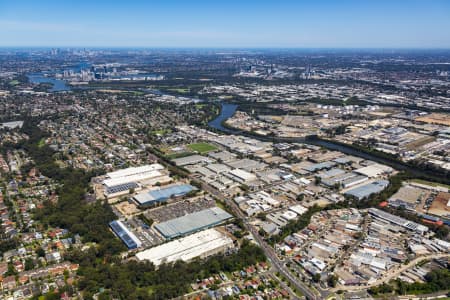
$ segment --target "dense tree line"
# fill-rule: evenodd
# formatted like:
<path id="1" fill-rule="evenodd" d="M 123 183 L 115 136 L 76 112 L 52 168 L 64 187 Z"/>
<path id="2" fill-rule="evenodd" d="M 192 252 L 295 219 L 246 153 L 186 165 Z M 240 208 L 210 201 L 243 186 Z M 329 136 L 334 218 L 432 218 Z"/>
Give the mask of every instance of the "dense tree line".
<path id="1" fill-rule="evenodd" d="M 150 263 L 141 263 L 133 261 L 122 261 L 118 254 L 125 250 L 124 246 L 110 231 L 107 224 L 116 217 L 107 203 L 97 202 L 89 205 L 84 199 L 91 177 L 98 174 L 94 172 L 85 172 L 81 170 L 68 168 L 62 169 L 55 163 L 53 150 L 39 142 L 46 137 L 46 133 L 40 130 L 35 120 L 26 120 L 22 129 L 30 138 L 13 147 L 25 149 L 33 159 L 37 168 L 45 175 L 59 181 L 62 185 L 57 191 L 59 199 L 55 204 L 49 201 L 44 203 L 44 208 L 37 211 L 34 216 L 44 224 L 68 229 L 72 234 L 79 233 L 85 242 L 95 242 L 99 245 L 84 252 L 74 248 L 65 255 L 65 259 L 80 264 L 79 274 L 81 278 L 78 283 L 79 288 L 84 292 L 85 299 L 90 299 L 102 288 L 106 289 L 105 293 L 100 294 L 99 299 L 166 299 L 179 296 L 189 291 L 189 284 L 198 279 L 208 277 L 221 271 L 229 272 L 241 269 L 246 266 L 253 265 L 266 259 L 262 249 L 245 241 L 239 251 L 225 256 L 220 255 L 214 256 L 204 261 L 198 260 L 188 263 L 179 261 L 173 264 L 164 264 L 157 269 Z"/>
<path id="2" fill-rule="evenodd" d="M 37 127 L 37 121 L 32 119 L 27 119 L 23 126 L 22 131 L 28 135 L 29 139 L 21 142 L 16 147 L 24 149 L 33 159 L 36 166 L 41 173 L 61 183 L 61 186 L 57 189 L 58 201 L 54 203 L 48 200 L 44 202 L 44 207 L 35 212 L 35 218 L 43 224 L 67 229 L 74 234 L 79 234 L 85 242 L 95 242 L 99 244 L 99 248 L 102 254 L 109 255 L 116 254 L 125 249 L 122 243 L 113 236 L 108 227 L 108 223 L 116 218 L 109 205 L 105 203 L 97 202 L 93 204 L 89 204 L 84 201 L 91 177 L 100 174 L 100 171 L 88 172 L 79 169 L 65 168 L 60 168 L 56 163 L 54 157 L 54 152 L 49 146 L 38 143 L 48 135 Z"/>
<path id="3" fill-rule="evenodd" d="M 386 294 L 394 292 L 401 295 L 422 294 L 428 294 L 433 293 L 444 290 L 448 290 L 450 287 L 450 270 L 447 266 L 447 269 L 436 269 L 431 271 L 425 275 L 425 282 L 418 282 L 410 283 L 402 281 L 398 278 L 395 282 L 395 285 L 387 284 L 385 283 L 379 286 L 373 287 L 368 290 L 372 295 Z"/>
<path id="4" fill-rule="evenodd" d="M 75 251 L 70 254 L 70 259 L 80 264 L 80 274 L 82 278 L 79 282 L 79 287 L 85 291 L 85 298 L 89 299 L 93 295 L 98 292 L 99 288 L 107 289 L 102 297 L 109 299 L 108 297 L 120 299 L 168 299 L 182 295 L 189 291 L 189 285 L 197 280 L 209 277 L 222 271 L 227 272 L 232 272 L 265 260 L 265 256 L 262 249 L 248 242 L 244 242 L 239 251 L 226 256 L 220 255 L 213 256 L 205 260 L 198 259 L 188 263 L 180 261 L 170 264 L 161 264 L 157 270 L 151 263 L 134 261 L 122 262 L 117 260 L 110 264 L 106 264 L 99 258 L 97 253 L 93 250 L 87 252 Z"/>

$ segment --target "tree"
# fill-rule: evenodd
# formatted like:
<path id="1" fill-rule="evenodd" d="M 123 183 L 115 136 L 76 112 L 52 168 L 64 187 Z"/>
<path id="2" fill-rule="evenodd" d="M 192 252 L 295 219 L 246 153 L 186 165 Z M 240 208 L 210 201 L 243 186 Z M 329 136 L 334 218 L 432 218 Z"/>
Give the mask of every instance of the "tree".
<path id="1" fill-rule="evenodd" d="M 31 270 L 35 267 L 34 260 L 31 258 L 27 258 L 25 261 L 25 265 L 24 267 L 26 271 Z"/>
<path id="2" fill-rule="evenodd" d="M 333 274 L 329 276 L 327 282 L 329 287 L 335 287 L 337 283 L 338 279 L 338 277 L 334 274 Z"/>

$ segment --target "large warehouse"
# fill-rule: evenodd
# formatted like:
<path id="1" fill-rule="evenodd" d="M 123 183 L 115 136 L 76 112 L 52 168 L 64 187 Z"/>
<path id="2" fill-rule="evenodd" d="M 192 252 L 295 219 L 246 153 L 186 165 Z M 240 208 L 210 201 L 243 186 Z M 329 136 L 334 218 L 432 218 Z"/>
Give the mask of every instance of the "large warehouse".
<path id="1" fill-rule="evenodd" d="M 188 184 L 184 184 L 180 185 L 174 185 L 167 187 L 159 189 L 152 190 L 140 193 L 134 196 L 133 199 L 137 202 L 139 206 L 150 206 L 154 204 L 163 202 L 167 201 L 170 197 L 179 197 L 184 195 L 196 189 L 196 188 Z"/>
<path id="2" fill-rule="evenodd" d="M 109 225 L 113 231 L 126 245 L 129 249 L 135 249 L 141 246 L 141 242 L 121 221 L 111 221 Z"/>
<path id="3" fill-rule="evenodd" d="M 231 171 L 227 174 L 227 175 L 231 177 L 232 179 L 237 181 L 241 183 L 247 183 L 253 181 L 254 181 L 258 178 L 253 174 L 244 170 L 239 169 L 235 169 Z"/>
<path id="4" fill-rule="evenodd" d="M 183 238 L 172 241 L 149 249 L 136 254 L 137 259 L 140 261 L 147 260 L 151 262 L 156 266 L 158 266 L 165 262 L 168 263 L 174 262 L 178 260 L 189 261 L 197 257 L 204 258 L 227 250 L 233 248 L 233 240 L 224 234 L 214 229 L 209 229 L 188 236 Z"/>
<path id="5" fill-rule="evenodd" d="M 138 167 L 132 167 L 112 172 L 106 174 L 106 178 L 102 181 L 105 188 L 105 196 L 108 198 L 116 197 L 128 193 L 132 189 L 136 190 L 140 189 L 140 185 L 137 183 L 146 183 L 153 184 L 157 181 L 161 183 L 169 182 L 171 178 L 161 172 L 165 168 L 159 164 L 152 164 Z"/>
<path id="6" fill-rule="evenodd" d="M 361 200 L 368 197 L 373 194 L 378 193 L 382 191 L 389 185 L 389 181 L 385 180 L 378 180 L 349 190 L 345 192 L 345 195 L 349 195 Z"/>
<path id="7" fill-rule="evenodd" d="M 233 217 L 230 214 L 218 207 L 213 207 L 197 212 L 193 213 L 177 218 L 155 225 L 155 227 L 165 238 L 170 239 L 189 234 L 197 231 L 216 226 Z"/>

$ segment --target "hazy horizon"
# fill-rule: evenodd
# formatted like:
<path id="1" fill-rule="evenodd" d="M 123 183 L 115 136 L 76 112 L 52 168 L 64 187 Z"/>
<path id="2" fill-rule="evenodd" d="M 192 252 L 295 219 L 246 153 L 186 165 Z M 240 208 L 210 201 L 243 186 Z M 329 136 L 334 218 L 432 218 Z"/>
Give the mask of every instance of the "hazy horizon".
<path id="1" fill-rule="evenodd" d="M 400 0 L 361 1 L 353 0 L 333 1 L 329 0 L 309 1 L 236 1 L 182 1 L 178 0 L 164 1 L 92 1 L 82 0 L 71 3 L 51 0 L 35 1 L 7 1 L 0 1 L 0 47 L 15 48 L 47 47 L 132 48 L 150 48 L 281 49 L 450 49 L 450 1 Z"/>

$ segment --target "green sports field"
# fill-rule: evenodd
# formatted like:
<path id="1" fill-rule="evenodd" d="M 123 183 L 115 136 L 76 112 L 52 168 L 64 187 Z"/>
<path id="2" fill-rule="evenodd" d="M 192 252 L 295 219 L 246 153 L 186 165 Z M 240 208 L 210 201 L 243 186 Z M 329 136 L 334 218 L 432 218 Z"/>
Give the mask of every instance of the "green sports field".
<path id="1" fill-rule="evenodd" d="M 217 147 L 208 143 L 192 143 L 194 144 L 189 144 L 187 147 L 193 151 L 195 151 L 199 153 L 205 153 L 217 150 Z"/>

